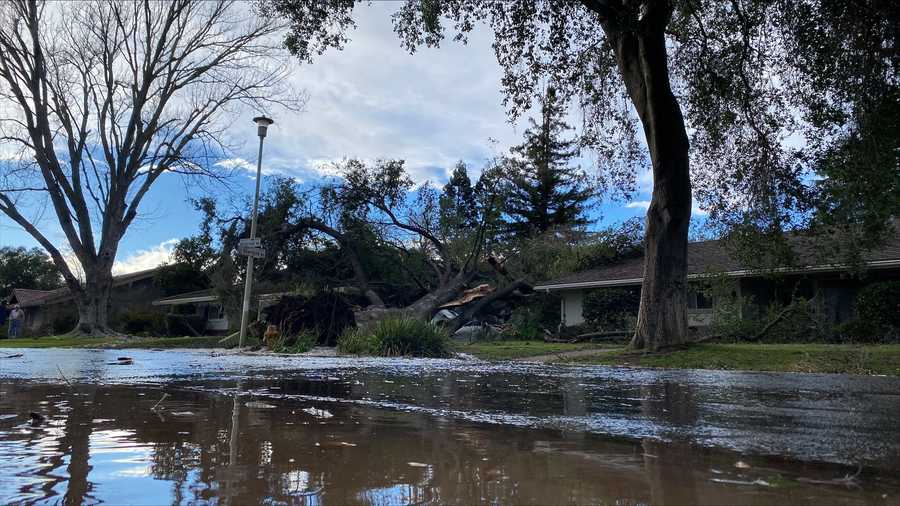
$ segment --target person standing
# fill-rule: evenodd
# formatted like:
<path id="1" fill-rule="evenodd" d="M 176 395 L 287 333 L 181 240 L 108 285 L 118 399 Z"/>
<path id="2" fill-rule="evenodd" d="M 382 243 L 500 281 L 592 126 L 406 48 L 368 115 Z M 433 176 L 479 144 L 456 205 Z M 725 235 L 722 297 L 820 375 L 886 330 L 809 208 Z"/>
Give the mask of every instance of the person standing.
<path id="1" fill-rule="evenodd" d="M 9 315 L 10 322 L 9 327 L 9 338 L 16 338 L 21 337 L 22 329 L 24 323 L 25 315 L 24 311 L 16 303 Z"/>

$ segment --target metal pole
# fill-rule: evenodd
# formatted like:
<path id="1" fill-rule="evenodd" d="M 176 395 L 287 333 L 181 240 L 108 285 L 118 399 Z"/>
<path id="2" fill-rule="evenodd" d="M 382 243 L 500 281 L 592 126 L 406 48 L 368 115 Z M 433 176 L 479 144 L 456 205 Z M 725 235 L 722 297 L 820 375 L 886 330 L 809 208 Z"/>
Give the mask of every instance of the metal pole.
<path id="1" fill-rule="evenodd" d="M 248 255 L 243 299 L 241 325 L 240 330 L 239 347 L 243 348 L 249 321 L 249 309 L 253 277 L 254 257 Z M 264 133 L 260 135 L 255 193 L 252 213 L 250 239 L 256 238 L 258 205 L 260 189 L 261 175 L 261 164 L 263 149 Z"/>

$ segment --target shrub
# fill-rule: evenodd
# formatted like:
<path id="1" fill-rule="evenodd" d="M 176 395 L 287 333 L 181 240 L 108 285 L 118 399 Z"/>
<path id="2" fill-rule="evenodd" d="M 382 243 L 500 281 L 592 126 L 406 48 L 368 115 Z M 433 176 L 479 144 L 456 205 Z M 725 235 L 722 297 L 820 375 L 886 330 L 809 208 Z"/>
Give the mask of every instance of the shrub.
<path id="1" fill-rule="evenodd" d="M 556 331 L 560 323 L 560 303 L 558 295 L 537 293 L 532 296 L 524 303 L 516 306 L 511 313 L 508 323 L 499 337 L 505 340 L 542 340 L 546 335 L 546 331 Z"/>
<path id="2" fill-rule="evenodd" d="M 318 340 L 318 334 L 305 330 L 293 336 L 280 336 L 271 349 L 274 353 L 286 353 L 293 354 L 304 353 L 312 349 L 316 344 Z"/>
<path id="3" fill-rule="evenodd" d="M 120 314 L 117 319 L 117 327 L 124 332 L 132 334 L 149 334 L 160 335 L 165 333 L 165 316 L 159 312 L 142 310 L 130 310 Z M 70 327 L 74 327 L 74 321 L 73 321 Z M 62 326 L 68 326 L 67 322 Z"/>
<path id="4" fill-rule="evenodd" d="M 373 340 L 373 335 L 364 331 L 357 327 L 352 327 L 346 329 L 342 335 L 337 339 L 337 348 L 339 352 L 347 354 L 362 355 L 374 355 L 376 352 Z"/>
<path id="5" fill-rule="evenodd" d="M 433 324 L 422 320 L 411 318 L 388 318 L 379 322 L 368 332 L 357 329 L 348 329 L 338 340 L 338 349 L 343 353 L 362 355 L 430 357 L 445 357 L 450 355 L 449 342 L 449 336 L 445 330 Z"/>
<path id="6" fill-rule="evenodd" d="M 894 334 L 900 331 L 900 281 L 888 281 L 871 284 L 865 287 L 858 293 L 856 301 L 856 313 L 861 320 L 877 325 Z"/>
<path id="7" fill-rule="evenodd" d="M 582 313 L 586 322 L 597 329 L 606 331 L 625 330 L 632 330 L 635 325 L 640 298 L 636 290 L 624 288 L 609 288 L 590 291 L 586 295 L 583 302 Z"/>
<path id="8" fill-rule="evenodd" d="M 834 330 L 835 338 L 843 342 L 866 343 L 889 342 L 896 342 L 900 337 L 900 281 L 887 281 L 872 284 L 861 289 L 857 295 L 854 308 L 856 313 L 855 318 L 839 325 Z"/>

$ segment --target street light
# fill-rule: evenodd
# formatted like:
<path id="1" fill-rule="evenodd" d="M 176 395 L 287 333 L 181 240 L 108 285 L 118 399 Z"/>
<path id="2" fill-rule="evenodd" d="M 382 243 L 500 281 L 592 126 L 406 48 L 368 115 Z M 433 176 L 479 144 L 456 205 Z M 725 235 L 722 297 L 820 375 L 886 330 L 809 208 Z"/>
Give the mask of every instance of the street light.
<path id="1" fill-rule="evenodd" d="M 250 236 L 251 240 L 256 239 L 258 207 L 260 188 L 262 155 L 263 151 L 263 141 L 266 136 L 268 126 L 274 123 L 273 119 L 263 116 L 259 116 L 252 119 L 258 125 L 259 147 L 258 160 L 254 201 L 253 205 Z M 254 256 L 249 253 L 247 261 L 247 266 L 246 270 L 239 343 L 239 347 L 243 347 L 246 335 L 249 317 L 249 309 L 253 275 L 254 263 Z"/>

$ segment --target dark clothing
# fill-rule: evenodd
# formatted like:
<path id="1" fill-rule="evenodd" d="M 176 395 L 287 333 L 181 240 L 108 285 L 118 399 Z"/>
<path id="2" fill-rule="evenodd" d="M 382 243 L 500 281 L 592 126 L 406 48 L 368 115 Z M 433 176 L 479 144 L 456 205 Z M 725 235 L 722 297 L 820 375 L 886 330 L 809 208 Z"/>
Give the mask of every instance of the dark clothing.
<path id="1" fill-rule="evenodd" d="M 4 325 L 5 324 L 7 320 L 9 315 L 9 311 L 5 306 L 1 305 L 0 306 L 0 325 Z"/>

